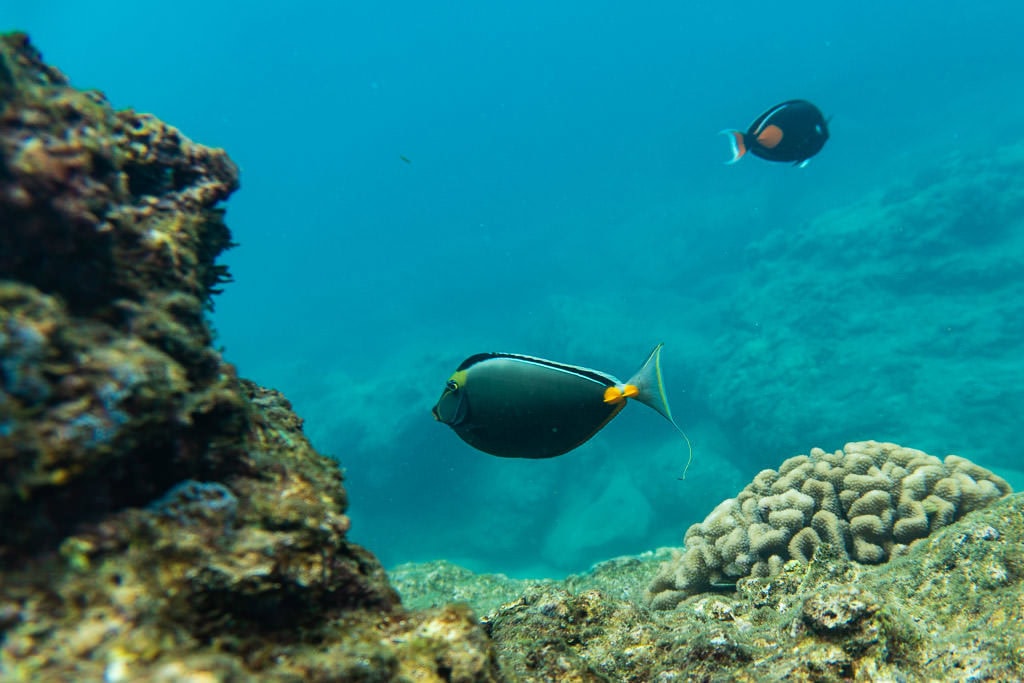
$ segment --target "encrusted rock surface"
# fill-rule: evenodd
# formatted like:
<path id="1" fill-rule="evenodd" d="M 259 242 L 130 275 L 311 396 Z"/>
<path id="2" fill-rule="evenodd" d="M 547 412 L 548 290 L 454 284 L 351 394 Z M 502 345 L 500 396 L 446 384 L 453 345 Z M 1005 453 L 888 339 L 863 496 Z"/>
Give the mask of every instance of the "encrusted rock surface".
<path id="1" fill-rule="evenodd" d="M 19 34 L 0 37 L 0 520 L 0 680 L 210 681 L 214 680 L 489 681 L 501 679 L 492 644 L 468 609 L 446 606 L 414 613 L 403 609 L 376 557 L 348 540 L 347 500 L 339 464 L 313 451 L 285 397 L 239 378 L 214 348 L 205 312 L 227 272 L 215 259 L 231 242 L 219 204 L 238 186 L 237 170 L 224 151 L 203 147 L 151 116 L 111 109 L 101 94 L 78 92 Z"/>
<path id="2" fill-rule="evenodd" d="M 129 110 L 114 113 L 100 93 L 75 91 L 55 68 L 45 65 L 24 35 L 5 37 L 0 52 L 0 406 L 0 563 L 15 559 L 25 545 L 55 544 L 69 529 L 69 523 L 151 500 L 179 480 L 218 478 L 228 474 L 248 426 L 248 407 L 232 369 L 211 346 L 212 334 L 203 312 L 227 271 L 215 259 L 231 242 L 218 205 L 238 186 L 237 170 L 224 152 L 195 144 L 165 123 Z"/>
<path id="3" fill-rule="evenodd" d="M 409 608 L 420 609 L 435 607 L 452 602 L 467 603 L 478 614 L 489 614 L 505 604 L 516 601 L 527 591 L 542 585 L 563 588 L 572 592 L 597 590 L 609 597 L 639 603 L 645 599 L 646 587 L 658 572 L 661 565 L 671 559 L 676 551 L 669 548 L 662 548 L 639 555 L 615 558 L 596 564 L 585 572 L 567 576 L 564 580 L 511 578 L 503 574 L 477 574 L 468 569 L 444 560 L 402 564 L 388 571 L 391 582 L 401 595 L 403 604 Z"/>
<path id="4" fill-rule="evenodd" d="M 507 678 L 520 681 L 750 681 L 1024 681 L 1024 637 L 1018 627 L 1024 617 L 1024 496 L 1016 494 L 1001 499 L 911 545 L 905 553 L 881 565 L 859 564 L 822 544 L 808 563 L 792 559 L 773 577 L 740 579 L 734 591 L 701 593 L 686 598 L 673 610 L 651 610 L 639 594 L 626 600 L 596 586 L 608 582 L 607 572 L 613 568 L 614 584 L 646 585 L 662 558 L 653 554 L 598 565 L 592 575 L 575 576 L 565 583 L 542 582 L 522 590 L 483 617 Z M 457 571 L 463 596 L 474 590 L 465 570 Z M 400 579 L 397 584 L 410 601 L 418 598 Z M 435 576 L 435 585 L 444 585 L 443 577 Z"/>
<path id="5" fill-rule="evenodd" d="M 910 544 L 1009 493 L 1011 488 L 1002 478 L 961 457 L 949 454 L 944 461 L 918 450 L 887 443 L 870 441 L 845 444 L 844 450 L 828 453 L 818 448 L 783 462 L 778 470 L 763 470 L 739 495 L 718 505 L 703 522 L 690 527 L 685 536 L 685 551 L 666 565 L 650 585 L 651 603 L 656 609 L 670 609 L 686 596 L 751 575 L 763 577 L 778 574 L 788 558 L 807 562 L 822 543 L 831 544 L 840 554 L 863 563 L 880 563 L 901 552 Z"/>

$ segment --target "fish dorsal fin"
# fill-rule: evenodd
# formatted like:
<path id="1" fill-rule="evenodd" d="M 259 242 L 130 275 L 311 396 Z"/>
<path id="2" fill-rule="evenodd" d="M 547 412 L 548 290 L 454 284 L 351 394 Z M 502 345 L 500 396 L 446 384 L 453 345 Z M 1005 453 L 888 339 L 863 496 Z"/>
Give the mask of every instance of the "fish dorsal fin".
<path id="1" fill-rule="evenodd" d="M 529 355 L 504 352 L 487 352 L 473 355 L 464 360 L 457 369 L 458 371 L 465 370 L 475 365 L 489 360 L 502 359 L 537 365 L 576 375 L 606 386 L 616 386 L 620 384 L 619 380 L 609 374 L 588 368 L 553 361 Z"/>
<path id="2" fill-rule="evenodd" d="M 650 407 L 666 418 L 683 437 L 689 447 L 689 456 L 682 478 L 685 479 L 685 475 L 692 461 L 692 445 L 686 434 L 677 424 L 672 416 L 664 387 L 660 363 L 660 354 L 664 343 L 659 343 L 652 351 L 642 366 L 629 380 L 623 390 L 629 387 L 635 387 L 635 393 L 631 397 Z"/>

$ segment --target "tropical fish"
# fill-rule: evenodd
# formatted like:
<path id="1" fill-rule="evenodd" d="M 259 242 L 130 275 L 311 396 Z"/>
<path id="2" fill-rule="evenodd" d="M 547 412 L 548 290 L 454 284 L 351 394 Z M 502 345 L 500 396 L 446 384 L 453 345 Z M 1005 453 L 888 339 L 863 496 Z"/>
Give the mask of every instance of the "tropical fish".
<path id="1" fill-rule="evenodd" d="M 733 157 L 726 163 L 731 164 L 742 158 L 747 151 L 768 161 L 791 162 L 802 167 L 822 149 L 829 136 L 826 119 L 815 105 L 805 100 L 790 100 L 774 106 L 759 116 L 751 125 L 746 133 L 731 129 L 720 131 L 729 137 Z"/>
<path id="2" fill-rule="evenodd" d="M 448 425 L 470 446 L 496 456 L 518 458 L 550 458 L 569 452 L 590 439 L 624 408 L 630 397 L 656 410 L 683 434 L 672 418 L 662 381 L 659 344 L 650 354 L 641 368 L 626 383 L 599 371 L 524 355 L 505 353 L 482 353 L 471 356 L 462 362 L 448 380 L 441 396 L 432 411 L 435 419 Z"/>

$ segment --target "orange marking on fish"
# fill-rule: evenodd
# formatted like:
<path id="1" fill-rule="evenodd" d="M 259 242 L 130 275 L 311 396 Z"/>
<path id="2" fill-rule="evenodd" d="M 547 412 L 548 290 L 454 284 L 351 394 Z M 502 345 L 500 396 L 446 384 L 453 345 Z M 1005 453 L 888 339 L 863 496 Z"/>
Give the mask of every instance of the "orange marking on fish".
<path id="1" fill-rule="evenodd" d="M 758 134 L 757 139 L 761 145 L 769 149 L 776 147 L 783 140 L 783 131 L 778 126 L 772 125 L 768 125 Z"/>
<path id="2" fill-rule="evenodd" d="M 611 386 L 606 388 L 604 393 L 603 402 L 609 404 L 617 404 L 623 401 L 626 397 L 623 392 L 616 386 Z"/>
<path id="3" fill-rule="evenodd" d="M 732 131 L 732 135 L 735 141 L 735 152 L 733 162 L 744 156 L 747 151 L 744 140 L 744 137 L 742 133 L 738 131 Z"/>

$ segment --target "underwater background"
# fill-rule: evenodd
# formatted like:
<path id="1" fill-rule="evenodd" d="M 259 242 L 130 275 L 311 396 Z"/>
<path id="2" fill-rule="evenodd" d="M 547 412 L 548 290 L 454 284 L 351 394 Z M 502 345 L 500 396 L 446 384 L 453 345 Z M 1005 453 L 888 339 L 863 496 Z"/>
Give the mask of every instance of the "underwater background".
<path id="1" fill-rule="evenodd" d="M 733 3 L 728 6 L 654 2 L 625 11 L 618 3 L 290 3 L 188 2 L 169 4 L 41 2 L 3 8 L 4 28 L 24 30 L 79 88 L 101 87 L 116 107 L 134 107 L 173 122 L 190 138 L 226 148 L 242 169 L 242 188 L 228 204 L 227 220 L 239 245 L 226 259 L 236 280 L 215 302 L 219 340 L 241 373 L 290 397 L 317 449 L 337 458 L 347 475 L 353 540 L 370 548 L 386 565 L 444 557 L 473 569 L 519 576 L 562 576 L 609 557 L 679 544 L 684 530 L 762 470 L 816 445 L 831 451 L 854 439 L 892 440 L 939 454 L 957 453 L 1024 485 L 1017 440 L 1024 403 L 1024 213 L 1021 73 L 1023 8 L 1015 3 L 939 4 Z M 474 451 L 429 415 L 446 378 L 464 357 L 487 349 L 527 353 L 628 377 L 657 342 L 665 342 L 663 369 L 675 417 L 694 443 L 695 461 L 682 482 L 686 445 L 655 412 L 633 406 L 577 451 L 548 461 L 502 460 Z M 812 100 L 832 119 L 827 147 L 805 169 L 748 158 L 731 167 L 722 128 L 744 128 L 769 105 L 796 97 Z"/>

